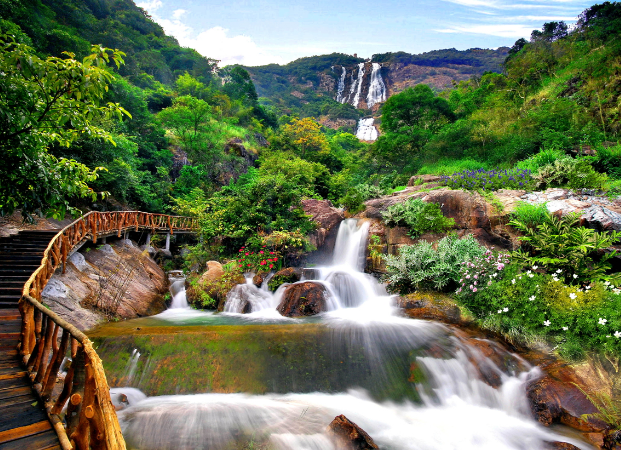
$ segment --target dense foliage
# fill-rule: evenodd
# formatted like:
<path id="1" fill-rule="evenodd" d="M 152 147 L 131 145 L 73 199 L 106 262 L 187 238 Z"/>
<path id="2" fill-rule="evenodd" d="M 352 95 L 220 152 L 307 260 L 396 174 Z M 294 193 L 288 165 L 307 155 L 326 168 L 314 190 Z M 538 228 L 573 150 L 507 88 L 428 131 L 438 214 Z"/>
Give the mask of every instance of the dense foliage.
<path id="1" fill-rule="evenodd" d="M 415 238 L 426 232 L 444 232 L 453 228 L 455 221 L 451 218 L 447 218 L 443 215 L 439 205 L 434 203 L 427 203 L 418 198 L 415 199 L 411 198 L 402 203 L 398 203 L 389 207 L 382 215 L 384 222 L 389 226 L 404 226 L 408 228 L 408 233 L 411 237 Z"/>

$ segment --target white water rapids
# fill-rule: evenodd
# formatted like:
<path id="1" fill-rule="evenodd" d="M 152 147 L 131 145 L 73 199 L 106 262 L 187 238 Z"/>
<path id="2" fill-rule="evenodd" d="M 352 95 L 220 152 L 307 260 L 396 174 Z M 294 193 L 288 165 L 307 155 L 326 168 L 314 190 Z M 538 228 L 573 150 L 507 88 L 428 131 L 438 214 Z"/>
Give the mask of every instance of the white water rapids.
<path id="1" fill-rule="evenodd" d="M 525 382 L 540 375 L 539 369 L 508 353 L 502 358 L 512 361 L 510 370 L 498 367 L 475 347 L 467 345 L 446 326 L 436 323 L 401 317 L 393 299 L 373 277 L 362 272 L 365 260 L 368 224 L 349 219 L 340 224 L 332 265 L 305 271 L 306 275 L 325 285 L 330 295 L 329 310 L 315 318 L 327 329 L 334 346 L 343 351 L 360 351 L 365 361 L 356 369 L 372 378 L 374 386 L 364 389 L 354 384 L 360 373 L 351 373 L 351 383 L 341 391 L 267 393 L 263 395 L 209 393 L 147 397 L 135 388 L 114 388 L 113 401 L 130 405 L 118 412 L 122 428 L 130 449 L 231 449 L 243 441 L 266 446 L 245 448 L 271 448 L 281 450 L 337 450 L 325 429 L 336 415 L 343 414 L 367 432 L 381 449 L 407 450 L 527 450 L 544 449 L 546 440 L 569 442 L 583 449 L 591 447 L 540 426 L 530 415 L 524 390 Z M 250 320 L 258 327 L 267 320 L 274 327 L 274 319 L 289 325 L 297 320 L 280 317 L 276 310 L 283 288 L 273 293 L 246 283 L 230 294 L 223 316 L 238 320 Z M 415 380 L 402 380 L 395 384 L 404 393 L 381 394 L 382 386 L 392 386 L 403 372 L 393 368 L 416 349 L 426 351 L 411 358 L 422 378 Z M 497 377 L 499 386 L 495 388 L 482 381 L 483 368 Z M 252 304 L 252 314 L 239 314 L 242 296 Z M 126 368 L 136 379 L 135 361 L 141 354 L 136 350 Z M 303 355 L 311 364 L 323 355 Z M 178 313 L 183 313 L 185 308 L 175 308 Z"/>

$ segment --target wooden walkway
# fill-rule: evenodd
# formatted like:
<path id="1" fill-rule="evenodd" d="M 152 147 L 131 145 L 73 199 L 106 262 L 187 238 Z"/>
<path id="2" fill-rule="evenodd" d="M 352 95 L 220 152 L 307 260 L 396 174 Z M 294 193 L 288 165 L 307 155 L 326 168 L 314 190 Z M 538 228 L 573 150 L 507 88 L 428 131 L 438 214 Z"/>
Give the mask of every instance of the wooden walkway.
<path id="1" fill-rule="evenodd" d="M 57 231 L 22 231 L 17 235 L 0 239 L 0 450 L 26 450 L 61 449 L 57 435 L 49 421 L 42 403 L 34 391 L 17 349 L 22 321 L 18 306 L 24 284 L 41 263 L 44 250 Z"/>

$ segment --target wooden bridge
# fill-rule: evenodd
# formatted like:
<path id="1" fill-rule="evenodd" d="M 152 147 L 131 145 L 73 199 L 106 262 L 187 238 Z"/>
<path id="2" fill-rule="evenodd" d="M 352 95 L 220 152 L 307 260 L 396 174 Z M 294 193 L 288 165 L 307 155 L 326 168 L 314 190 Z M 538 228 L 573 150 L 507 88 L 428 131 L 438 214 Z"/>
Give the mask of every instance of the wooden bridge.
<path id="1" fill-rule="evenodd" d="M 41 304 L 41 293 L 56 270 L 64 271 L 68 257 L 86 242 L 113 235 L 121 236 L 126 231 L 143 231 L 169 234 L 194 232 L 197 227 L 197 219 L 131 211 L 132 212 L 90 212 L 60 231 L 21 231 L 18 235 L 0 239 L 0 449 L 122 450 L 126 447 L 109 393 L 109 389 L 101 361 L 86 335 Z M 57 376 L 65 356 L 70 356 L 72 362 L 63 380 Z"/>

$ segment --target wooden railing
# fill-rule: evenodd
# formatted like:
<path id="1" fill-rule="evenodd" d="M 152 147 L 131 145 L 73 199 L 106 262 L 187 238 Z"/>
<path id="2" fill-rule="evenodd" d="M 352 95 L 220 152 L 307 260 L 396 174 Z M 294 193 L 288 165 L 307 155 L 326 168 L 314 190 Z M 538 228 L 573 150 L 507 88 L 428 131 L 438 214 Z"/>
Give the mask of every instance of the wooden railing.
<path id="1" fill-rule="evenodd" d="M 115 233 L 120 237 L 123 232 L 128 230 L 172 233 L 182 231 L 191 232 L 197 228 L 196 219 L 131 211 L 123 212 L 88 213 L 59 232 L 50 242 L 44 253 L 40 266 L 30 277 L 24 286 L 19 304 L 22 320 L 20 351 L 35 387 L 44 403 L 50 419 L 59 436 L 63 449 L 87 450 L 92 449 L 121 450 L 126 448 L 109 391 L 102 363 L 86 335 L 40 303 L 42 291 L 56 270 L 61 266 L 64 274 L 68 256 L 73 249 L 87 240 L 96 242 L 97 238 Z M 72 361 L 63 382 L 58 380 L 58 372 L 69 348 Z M 65 425 L 60 417 L 66 406 Z"/>

